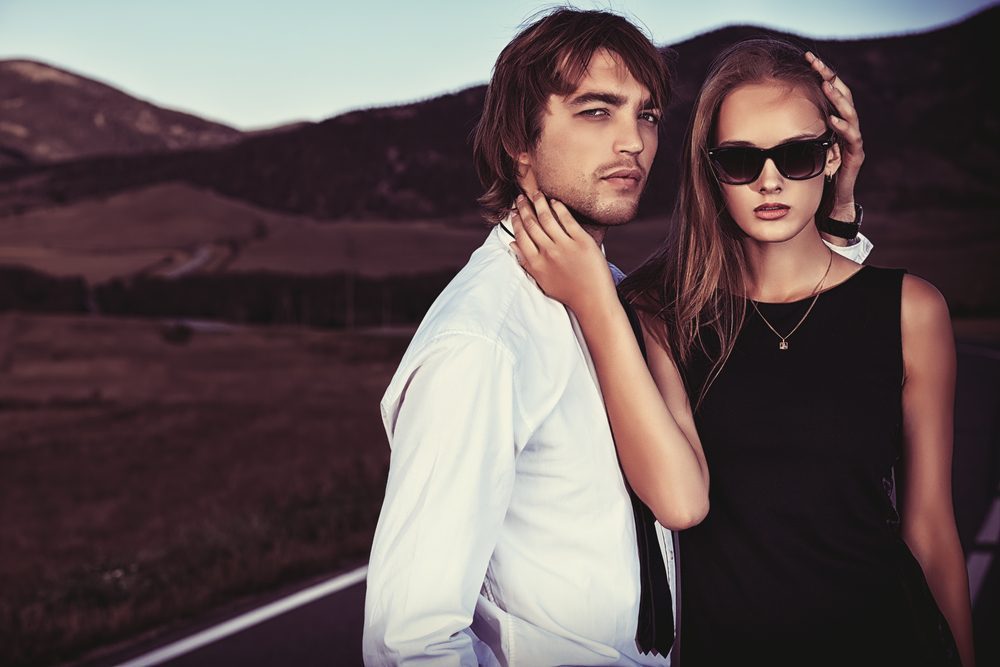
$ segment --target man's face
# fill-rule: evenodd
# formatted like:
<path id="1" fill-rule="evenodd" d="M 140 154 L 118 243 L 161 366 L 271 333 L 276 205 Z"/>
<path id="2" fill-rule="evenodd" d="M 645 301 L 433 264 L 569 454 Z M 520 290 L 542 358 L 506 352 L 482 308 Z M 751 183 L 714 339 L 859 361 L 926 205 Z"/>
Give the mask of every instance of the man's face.
<path id="1" fill-rule="evenodd" d="M 549 197 L 561 201 L 572 210 L 590 218 L 589 222 L 607 226 L 625 224 L 634 218 L 658 145 L 658 125 L 661 112 L 652 105 L 648 89 L 637 81 L 612 52 L 600 48 L 591 58 L 588 69 L 575 91 L 566 96 L 550 95 L 541 119 L 541 133 L 536 145 L 518 157 L 523 176 L 522 185 L 530 194 L 536 187 Z"/>

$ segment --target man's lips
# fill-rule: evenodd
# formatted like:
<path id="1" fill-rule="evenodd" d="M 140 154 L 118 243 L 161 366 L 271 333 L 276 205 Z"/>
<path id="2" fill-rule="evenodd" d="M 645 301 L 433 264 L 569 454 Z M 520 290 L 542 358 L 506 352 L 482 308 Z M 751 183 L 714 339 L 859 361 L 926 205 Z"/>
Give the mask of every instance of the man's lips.
<path id="1" fill-rule="evenodd" d="M 614 179 L 629 179 L 637 181 L 641 181 L 643 178 L 643 172 L 639 169 L 632 168 L 630 169 L 619 169 L 603 177 L 605 180 Z"/>
<path id="2" fill-rule="evenodd" d="M 767 220 L 775 220 L 784 217 L 791 208 L 783 203 L 766 203 L 756 207 L 753 212 L 758 219 Z"/>
<path id="3" fill-rule="evenodd" d="M 643 181 L 645 175 L 641 170 L 633 168 L 627 169 L 620 169 L 610 173 L 601 179 L 611 184 L 626 190 L 637 189 Z"/>

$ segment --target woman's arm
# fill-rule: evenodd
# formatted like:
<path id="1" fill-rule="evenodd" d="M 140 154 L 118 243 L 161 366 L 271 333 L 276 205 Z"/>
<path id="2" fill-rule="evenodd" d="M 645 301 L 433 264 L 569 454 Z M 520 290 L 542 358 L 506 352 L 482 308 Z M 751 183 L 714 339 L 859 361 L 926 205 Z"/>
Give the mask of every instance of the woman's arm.
<path id="1" fill-rule="evenodd" d="M 956 365 L 954 340 L 947 305 L 941 294 L 927 281 L 908 275 L 903 280 L 901 318 L 904 368 L 903 402 L 904 454 L 903 458 L 905 485 L 902 503 L 902 536 L 922 567 L 931 590 L 954 635 L 963 665 L 971 667 L 974 661 L 968 581 L 964 557 L 959 540 L 953 511 L 951 478 L 952 474 L 953 418 Z"/>
<path id="2" fill-rule="evenodd" d="M 660 524 L 676 531 L 699 523 L 708 512 L 708 469 L 679 377 L 668 356 L 657 346 L 651 347 L 650 365 L 663 380 L 659 389 L 644 361 L 625 311 L 620 304 L 606 260 L 596 242 L 579 226 L 565 207 L 554 201 L 551 208 L 541 193 L 532 198 L 534 206 L 521 196 L 518 201 L 519 215 L 513 215 L 516 242 L 512 243 L 523 266 L 547 295 L 567 305 L 578 319 L 596 370 L 623 469 L 634 491 L 650 507 Z"/>

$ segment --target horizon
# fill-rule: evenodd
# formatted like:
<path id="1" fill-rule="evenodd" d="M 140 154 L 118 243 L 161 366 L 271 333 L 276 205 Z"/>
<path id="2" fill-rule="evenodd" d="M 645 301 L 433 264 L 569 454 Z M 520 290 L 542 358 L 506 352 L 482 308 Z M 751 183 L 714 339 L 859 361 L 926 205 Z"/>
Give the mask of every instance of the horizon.
<path id="1" fill-rule="evenodd" d="M 84 8 L 67 0 L 3 0 L 0 6 L 0 60 L 25 59 L 39 61 L 110 86 L 146 102 L 250 132 L 300 122 L 316 122 L 355 110 L 408 104 L 487 83 L 496 56 L 527 19 L 553 5 L 517 0 L 504 7 L 463 7 L 455 11 L 456 0 L 439 0 L 432 9 L 393 6 L 386 15 L 378 1 L 353 8 L 347 16 L 319 0 L 299 0 L 280 9 L 258 6 L 247 8 L 234 0 L 215 0 L 195 13 L 193 0 L 180 0 L 167 7 L 115 6 L 114 0 L 96 0 Z M 604 2 L 575 2 L 582 9 L 606 9 L 625 15 L 645 29 L 659 47 L 671 45 L 732 25 L 753 25 L 816 39 L 865 39 L 933 31 L 964 20 L 998 4 L 994 1 L 964 0 L 943 7 L 931 0 L 912 3 L 899 0 L 872 7 L 863 0 L 844 0 L 836 7 L 805 7 L 789 0 L 773 0 L 752 5 L 731 0 L 690 7 L 665 7 L 653 0 L 622 0 Z M 394 45 L 392 49 L 379 48 L 377 39 Z"/>

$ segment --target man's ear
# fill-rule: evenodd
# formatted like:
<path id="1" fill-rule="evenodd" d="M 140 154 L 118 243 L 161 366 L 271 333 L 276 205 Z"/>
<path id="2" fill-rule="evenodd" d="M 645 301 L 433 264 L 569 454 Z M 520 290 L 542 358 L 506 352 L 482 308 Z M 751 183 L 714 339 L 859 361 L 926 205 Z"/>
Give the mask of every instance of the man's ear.
<path id="1" fill-rule="evenodd" d="M 827 151 L 824 172 L 827 179 L 831 178 L 839 169 L 842 163 L 842 159 L 840 145 L 835 142 Z"/>
<path id="2" fill-rule="evenodd" d="M 517 171 L 517 180 L 522 190 L 530 195 L 538 191 L 539 187 L 536 179 L 530 154 L 526 151 L 519 154 L 516 159 L 515 164 Z"/>

